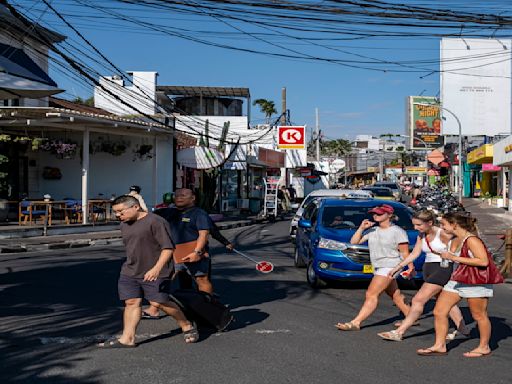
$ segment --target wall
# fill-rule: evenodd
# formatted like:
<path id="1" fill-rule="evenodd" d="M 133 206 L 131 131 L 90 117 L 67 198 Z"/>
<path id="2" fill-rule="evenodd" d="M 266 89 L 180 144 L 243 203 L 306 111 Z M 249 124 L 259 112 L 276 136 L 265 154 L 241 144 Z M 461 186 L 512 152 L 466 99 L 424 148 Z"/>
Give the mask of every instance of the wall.
<path id="1" fill-rule="evenodd" d="M 156 106 L 154 101 L 156 98 L 156 86 L 157 72 L 128 72 L 132 77 L 133 85 L 126 85 L 124 81 L 120 77 L 107 76 L 101 77 L 99 81 L 102 86 L 118 96 L 122 100 L 129 105 L 134 106 L 135 109 L 130 108 L 110 95 L 99 87 L 94 87 L 94 97 L 95 107 L 104 109 L 112 113 L 119 115 L 138 114 L 142 113 L 153 116 L 156 112 Z"/>
<path id="2" fill-rule="evenodd" d="M 130 146 L 122 156 L 114 156 L 108 153 L 98 152 L 90 155 L 89 178 L 89 198 L 100 197 L 108 199 L 113 193 L 117 196 L 127 193 L 130 185 L 139 185 L 148 206 L 153 206 L 153 159 L 145 160 L 134 160 L 133 152 L 139 143 L 154 144 L 153 138 L 144 139 L 137 137 L 126 137 L 110 135 L 109 139 L 113 141 L 120 139 L 130 142 Z M 72 159 L 60 159 L 51 153 L 39 151 L 29 153 L 29 159 L 35 160 L 35 166 L 29 168 L 29 185 L 31 198 L 41 197 L 45 194 L 50 194 L 56 201 L 67 197 L 81 199 L 81 162 L 79 153 Z M 157 186 L 155 194 L 157 203 L 161 202 L 163 193 L 172 191 L 173 171 L 173 140 L 169 137 L 158 138 L 157 145 Z M 60 168 L 63 177 L 59 180 L 49 180 L 41 178 L 45 166 Z M 66 135 L 67 139 L 81 145 L 83 135 L 76 133 Z M 91 143 L 98 142 L 99 138 L 106 139 L 106 135 L 91 133 Z"/>

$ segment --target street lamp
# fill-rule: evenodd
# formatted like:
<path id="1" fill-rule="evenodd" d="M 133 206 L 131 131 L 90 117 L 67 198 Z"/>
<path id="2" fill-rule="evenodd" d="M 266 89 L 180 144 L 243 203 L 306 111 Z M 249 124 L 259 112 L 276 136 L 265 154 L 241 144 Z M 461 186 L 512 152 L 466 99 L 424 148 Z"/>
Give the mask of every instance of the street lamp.
<path id="1" fill-rule="evenodd" d="M 441 109 L 447 112 L 454 117 L 458 125 L 458 140 L 459 138 L 458 145 L 459 168 L 458 177 L 458 199 L 459 203 L 462 203 L 462 190 L 463 184 L 462 186 L 463 181 L 462 172 L 462 127 L 461 123 L 459 119 L 454 112 L 441 105 L 439 105 Z"/>

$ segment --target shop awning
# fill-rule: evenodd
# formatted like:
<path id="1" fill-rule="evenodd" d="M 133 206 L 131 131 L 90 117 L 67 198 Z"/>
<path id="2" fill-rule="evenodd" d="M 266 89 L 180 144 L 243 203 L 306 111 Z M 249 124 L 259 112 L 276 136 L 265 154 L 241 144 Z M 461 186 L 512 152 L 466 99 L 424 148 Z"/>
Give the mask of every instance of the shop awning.
<path id="1" fill-rule="evenodd" d="M 493 163 L 493 144 L 484 144 L 484 145 L 468 153 L 467 158 L 467 164 L 476 164 Z"/>
<path id="2" fill-rule="evenodd" d="M 225 160 L 223 154 L 216 149 L 199 146 L 183 149 L 177 152 L 176 160 L 180 165 L 188 168 L 197 169 L 208 169 L 217 167 L 221 165 Z"/>

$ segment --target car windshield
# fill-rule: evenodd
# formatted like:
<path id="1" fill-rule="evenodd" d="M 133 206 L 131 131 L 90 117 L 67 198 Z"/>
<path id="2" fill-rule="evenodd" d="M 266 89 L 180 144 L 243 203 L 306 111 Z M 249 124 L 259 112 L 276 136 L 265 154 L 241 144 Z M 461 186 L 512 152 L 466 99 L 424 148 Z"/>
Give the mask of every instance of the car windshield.
<path id="1" fill-rule="evenodd" d="M 374 195 L 381 196 L 388 196 L 392 197 L 393 195 L 392 191 L 388 188 L 371 188 L 373 189 L 369 189 Z"/>
<path id="2" fill-rule="evenodd" d="M 384 183 L 380 184 L 375 184 L 376 187 L 384 187 L 389 188 L 394 190 L 398 190 L 398 188 L 396 184 L 387 184 Z"/>
<path id="3" fill-rule="evenodd" d="M 327 228 L 344 229 L 354 229 L 358 227 L 364 219 L 372 219 L 371 214 L 368 214 L 368 210 L 372 207 L 352 206 L 327 206 L 323 208 L 322 219 L 322 226 Z M 411 214 L 406 208 L 395 209 L 395 214 L 399 219 L 394 223 L 406 230 L 413 230 L 414 228 L 411 219 Z"/>

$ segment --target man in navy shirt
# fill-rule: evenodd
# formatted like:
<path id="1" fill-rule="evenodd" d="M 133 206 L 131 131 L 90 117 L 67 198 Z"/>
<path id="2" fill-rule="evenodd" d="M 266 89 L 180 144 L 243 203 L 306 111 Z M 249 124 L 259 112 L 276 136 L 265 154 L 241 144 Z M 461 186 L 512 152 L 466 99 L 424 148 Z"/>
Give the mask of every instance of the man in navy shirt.
<path id="1" fill-rule="evenodd" d="M 210 261 L 208 251 L 208 238 L 211 228 L 211 221 L 207 213 L 203 210 L 195 206 L 195 195 L 193 191 L 188 188 L 178 189 L 175 193 L 175 207 L 159 210 L 158 214 L 162 216 L 169 222 L 173 239 L 176 245 L 177 251 L 181 248 L 191 250 L 185 256 L 175 260 L 175 265 L 177 270 L 187 270 L 194 279 L 197 285 L 199 290 L 209 293 L 213 293 L 213 288 L 208 276 Z"/>

